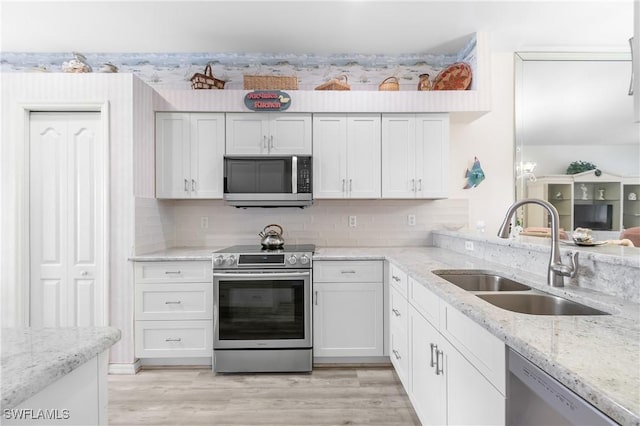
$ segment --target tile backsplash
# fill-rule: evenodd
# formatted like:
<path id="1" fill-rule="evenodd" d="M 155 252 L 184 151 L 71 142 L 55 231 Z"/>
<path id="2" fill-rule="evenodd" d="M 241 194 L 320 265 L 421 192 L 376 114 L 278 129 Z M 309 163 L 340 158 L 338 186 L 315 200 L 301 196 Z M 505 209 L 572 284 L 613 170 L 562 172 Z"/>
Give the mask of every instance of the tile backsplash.
<path id="1" fill-rule="evenodd" d="M 313 206 L 304 209 L 292 208 L 260 208 L 244 209 L 227 206 L 222 200 L 169 200 L 137 199 L 136 254 L 172 247 L 228 246 L 238 244 L 258 244 L 260 240 L 258 233 L 267 225 L 275 223 L 283 226 L 285 241 L 290 244 L 314 243 L 319 246 L 422 246 L 430 244 L 430 230 L 444 229 L 444 225 L 458 224 L 466 226 L 468 218 L 468 200 L 462 199 L 432 200 L 316 200 Z M 349 227 L 349 216 L 356 216 L 356 227 Z M 408 225 L 409 215 L 415 215 L 415 226 Z M 208 228 L 202 228 L 202 218 L 207 218 Z"/>

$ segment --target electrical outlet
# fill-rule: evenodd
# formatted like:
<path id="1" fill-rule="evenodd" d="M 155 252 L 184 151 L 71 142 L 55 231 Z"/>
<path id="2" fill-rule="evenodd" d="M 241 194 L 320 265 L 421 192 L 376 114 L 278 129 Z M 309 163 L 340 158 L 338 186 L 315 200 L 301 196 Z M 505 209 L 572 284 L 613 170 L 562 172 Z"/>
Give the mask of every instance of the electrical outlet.
<path id="1" fill-rule="evenodd" d="M 349 227 L 356 227 L 357 225 L 357 223 L 356 216 L 349 216 Z"/>
<path id="2" fill-rule="evenodd" d="M 409 214 L 407 217 L 407 222 L 408 226 L 415 226 L 416 224 L 416 216 L 412 214 Z"/>
<path id="3" fill-rule="evenodd" d="M 474 245 L 472 241 L 465 241 L 465 249 L 469 251 L 473 251 L 474 249 Z"/>
<path id="4" fill-rule="evenodd" d="M 208 229 L 209 225 L 208 217 L 201 217 L 201 221 L 200 223 L 201 229 Z"/>

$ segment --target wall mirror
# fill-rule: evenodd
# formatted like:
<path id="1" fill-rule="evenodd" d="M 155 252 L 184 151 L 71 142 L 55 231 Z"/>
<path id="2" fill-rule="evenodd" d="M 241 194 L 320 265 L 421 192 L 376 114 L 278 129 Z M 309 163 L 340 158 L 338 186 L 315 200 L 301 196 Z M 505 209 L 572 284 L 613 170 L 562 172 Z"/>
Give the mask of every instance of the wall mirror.
<path id="1" fill-rule="evenodd" d="M 621 230 L 640 225 L 640 124 L 633 122 L 633 97 L 628 95 L 631 78 L 631 53 L 516 52 L 515 57 L 515 199 L 535 197 L 547 199 L 555 205 L 561 216 L 561 226 L 569 232 L 579 226 L 593 228 L 601 239 L 618 239 Z M 546 227 L 549 223 L 545 212 L 535 207 L 524 210 L 522 219 L 524 227 Z M 594 164 L 598 170 L 572 175 L 566 173 L 569 165 L 577 160 Z"/>

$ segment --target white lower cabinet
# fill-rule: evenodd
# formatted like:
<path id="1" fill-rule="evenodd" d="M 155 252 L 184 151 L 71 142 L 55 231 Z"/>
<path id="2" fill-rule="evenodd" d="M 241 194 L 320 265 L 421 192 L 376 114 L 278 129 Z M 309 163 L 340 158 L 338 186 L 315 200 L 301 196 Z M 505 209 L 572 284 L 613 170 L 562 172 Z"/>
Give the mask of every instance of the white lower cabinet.
<path id="1" fill-rule="evenodd" d="M 208 357 L 212 356 L 213 340 L 213 319 L 212 270 L 210 261 L 169 261 L 165 262 L 137 262 L 135 266 L 135 355 L 139 358 L 167 358 Z"/>
<path id="2" fill-rule="evenodd" d="M 425 425 L 500 425 L 506 423 L 506 347 L 501 341 L 470 319 L 447 304 L 425 286 L 400 271 L 391 263 L 389 316 L 390 354 L 391 361 L 408 394 L 421 423 Z M 401 290 L 408 284 L 407 300 Z M 402 340 L 406 335 L 406 345 Z"/>
<path id="3" fill-rule="evenodd" d="M 367 357 L 382 356 L 384 347 L 383 314 L 383 272 L 382 261 L 315 261 L 314 266 L 313 297 L 313 347 L 314 357 Z"/>

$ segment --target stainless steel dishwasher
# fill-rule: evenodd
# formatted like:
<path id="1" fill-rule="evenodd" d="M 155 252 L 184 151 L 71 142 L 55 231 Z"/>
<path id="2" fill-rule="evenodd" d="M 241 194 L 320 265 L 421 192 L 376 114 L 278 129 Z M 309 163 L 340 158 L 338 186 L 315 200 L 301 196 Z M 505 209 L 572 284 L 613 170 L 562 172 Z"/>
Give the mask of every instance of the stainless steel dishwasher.
<path id="1" fill-rule="evenodd" d="M 529 425 L 578 425 L 582 426 L 595 425 L 614 425 L 618 424 L 565 386 L 515 351 L 509 349 L 509 381 L 507 405 L 507 424 L 512 425 L 524 426 Z"/>

